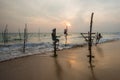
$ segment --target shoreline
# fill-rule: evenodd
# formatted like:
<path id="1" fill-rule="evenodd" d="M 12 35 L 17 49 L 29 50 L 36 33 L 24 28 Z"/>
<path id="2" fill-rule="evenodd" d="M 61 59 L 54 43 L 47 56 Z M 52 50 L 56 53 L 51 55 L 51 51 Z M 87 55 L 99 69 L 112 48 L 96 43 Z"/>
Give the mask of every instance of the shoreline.
<path id="1" fill-rule="evenodd" d="M 10 80 L 8 79 L 15 80 L 119 80 L 120 78 L 119 73 L 120 75 L 120 64 L 119 62 L 120 58 L 119 54 L 120 50 L 120 40 L 116 41 L 111 42 L 102 44 L 98 44 L 98 46 L 93 46 L 92 49 L 92 53 L 95 57 L 90 65 L 89 60 L 87 56 L 89 53 L 87 45 L 86 47 L 78 48 L 80 47 L 68 49 L 60 51 L 57 52 L 58 56 L 56 57 L 51 57 L 50 55 L 46 55 L 48 54 L 52 54 L 52 52 L 46 53 L 47 54 L 45 55 L 35 55 L 27 57 L 20 58 L 0 63 L 0 74 L 1 80 Z"/>
<path id="2" fill-rule="evenodd" d="M 45 54 L 52 55 L 52 52 L 54 55 L 53 51 L 45 51 L 47 52 L 39 53 L 35 53 L 33 54 L 29 53 L 25 54 L 27 53 L 23 53 L 23 55 L 12 58 L 4 60 L 1 60 L 0 63 L 13 60 L 16 59 L 27 57 L 37 55 L 47 55 Z M 57 51 L 59 52 L 60 51 L 67 50 L 75 48 L 82 48 L 87 47 L 87 42 L 86 44 L 78 45 L 74 46 L 70 48 L 65 48 Z M 119 39 L 117 40 L 112 40 L 104 42 L 99 43 L 98 45 L 108 43 L 117 42 L 115 41 L 120 41 Z M 94 43 L 93 46 L 96 46 Z M 49 54 L 47 53 L 51 53 Z"/>

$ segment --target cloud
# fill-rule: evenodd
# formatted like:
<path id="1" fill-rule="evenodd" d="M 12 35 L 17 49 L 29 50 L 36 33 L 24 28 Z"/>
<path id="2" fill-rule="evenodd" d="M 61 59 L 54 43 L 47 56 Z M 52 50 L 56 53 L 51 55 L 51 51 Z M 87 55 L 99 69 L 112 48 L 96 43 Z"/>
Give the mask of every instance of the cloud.
<path id="1" fill-rule="evenodd" d="M 12 1 L 6 0 L 0 0 L 0 24 L 3 28 L 4 26 L 2 25 L 8 24 L 13 33 L 20 25 L 22 29 L 24 28 L 24 24 L 27 23 L 29 24 L 30 28 L 29 30 L 35 32 L 39 26 L 44 31 L 50 31 L 51 28 L 56 27 L 57 27 L 61 32 L 64 27 L 60 27 L 65 25 L 61 23 L 64 21 L 67 21 L 71 23 L 72 27 L 72 30 L 75 31 L 79 32 L 80 31 L 88 31 L 89 27 L 90 16 L 93 11 L 95 13 L 94 18 L 94 23 L 95 29 L 96 31 L 100 31 L 105 30 L 103 31 L 107 31 L 108 26 L 111 31 L 113 30 L 113 26 L 117 29 L 120 24 L 119 17 L 120 19 L 120 14 L 119 16 L 120 11 L 120 7 L 119 3 L 120 1 L 116 0 L 10 0 Z M 46 30 L 46 27 L 50 29 Z M 15 28 L 13 29 L 11 29 L 11 28 Z M 100 27 L 103 26 L 105 27 Z M 114 30 L 117 31 L 119 30 Z M 36 25 L 37 27 L 35 27 Z"/>

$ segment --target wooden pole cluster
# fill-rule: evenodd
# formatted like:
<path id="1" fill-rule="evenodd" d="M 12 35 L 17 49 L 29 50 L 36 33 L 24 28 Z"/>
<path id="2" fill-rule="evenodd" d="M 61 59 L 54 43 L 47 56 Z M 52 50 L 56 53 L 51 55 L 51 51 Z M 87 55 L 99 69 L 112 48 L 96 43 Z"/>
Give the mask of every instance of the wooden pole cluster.
<path id="1" fill-rule="evenodd" d="M 8 44 L 8 25 L 6 23 L 6 26 L 3 32 L 2 31 L 2 36 L 4 45 L 6 45 L 7 42 Z"/>

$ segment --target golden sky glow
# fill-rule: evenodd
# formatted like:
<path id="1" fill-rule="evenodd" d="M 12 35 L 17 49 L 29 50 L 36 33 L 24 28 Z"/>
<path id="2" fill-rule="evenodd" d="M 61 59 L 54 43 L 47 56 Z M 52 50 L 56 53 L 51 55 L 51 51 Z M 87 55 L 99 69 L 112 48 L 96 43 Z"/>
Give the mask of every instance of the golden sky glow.
<path id="1" fill-rule="evenodd" d="M 66 26 L 70 27 L 72 25 L 70 23 L 66 23 Z"/>
<path id="2" fill-rule="evenodd" d="M 119 31 L 120 20 L 120 14 L 119 16 L 120 10 L 120 4 L 119 6 L 120 0 L 10 0 L 0 0 L 0 30 L 2 31 L 6 24 L 8 24 L 8 28 L 10 32 L 14 32 L 18 30 L 18 28 L 22 29 L 23 30 L 25 22 L 26 24 L 27 22 L 30 33 L 31 32 L 36 32 L 40 26 L 41 31 L 46 32 L 51 32 L 52 28 L 54 28 L 58 29 L 59 32 L 63 32 L 63 30 L 65 26 L 65 24 L 68 26 L 71 26 L 73 32 L 81 32 L 88 31 L 91 13 L 93 12 L 95 13 L 94 15 L 93 22 L 94 30 L 98 31 L 96 32 L 102 31 L 100 32 L 104 32 L 108 31 L 108 27 L 110 32 L 115 32 Z M 62 23 L 64 22 L 68 22 L 66 23 Z"/>

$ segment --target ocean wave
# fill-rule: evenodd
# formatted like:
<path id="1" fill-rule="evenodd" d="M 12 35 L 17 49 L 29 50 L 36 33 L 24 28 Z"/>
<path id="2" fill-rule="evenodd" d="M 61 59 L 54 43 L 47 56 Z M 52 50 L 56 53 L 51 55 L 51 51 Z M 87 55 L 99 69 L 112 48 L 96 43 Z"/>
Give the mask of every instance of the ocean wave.
<path id="1" fill-rule="evenodd" d="M 53 46 L 52 42 L 47 42 L 33 43 L 29 42 L 27 43 L 26 44 L 26 51 L 27 52 L 23 53 L 23 43 L 9 44 L 9 46 L 6 46 L 0 45 L 0 61 L 3 61 L 12 59 L 20 57 L 32 55 L 37 54 L 47 53 L 48 52 L 53 51 Z M 66 44 L 60 43 L 59 46 L 59 50 L 67 49 L 75 47 L 82 47 L 88 44 L 85 42 L 81 42 L 80 43 L 79 38 L 81 38 L 81 36 L 74 36 L 73 38 L 71 37 L 70 39 L 78 39 L 78 42 L 76 43 L 72 43 L 74 42 L 64 45 Z M 105 37 L 100 40 L 100 43 L 110 42 L 111 41 L 120 40 L 120 37 L 116 36 L 118 37 L 114 36 L 116 37 L 108 38 Z M 120 35 L 120 33 L 118 34 L 116 35 Z"/>

